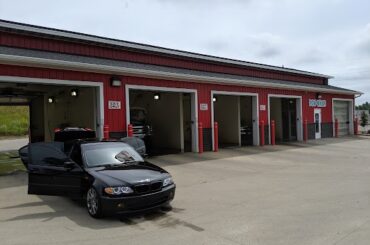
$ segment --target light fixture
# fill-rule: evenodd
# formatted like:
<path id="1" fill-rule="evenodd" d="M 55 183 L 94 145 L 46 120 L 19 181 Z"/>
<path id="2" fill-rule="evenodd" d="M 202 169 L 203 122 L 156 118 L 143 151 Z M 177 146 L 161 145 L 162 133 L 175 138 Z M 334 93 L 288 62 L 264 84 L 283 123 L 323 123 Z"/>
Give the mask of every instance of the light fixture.
<path id="1" fill-rule="evenodd" d="M 73 97 L 77 97 L 78 95 L 78 90 L 77 89 L 73 89 L 70 91 L 70 95 Z"/>
<path id="2" fill-rule="evenodd" d="M 212 102 L 214 102 L 218 101 L 217 100 L 216 96 L 215 98 L 214 96 L 212 100 L 214 101 Z"/>
<path id="3" fill-rule="evenodd" d="M 319 93 L 316 93 L 316 97 L 317 99 L 321 99 L 322 97 L 323 96 Z"/>
<path id="4" fill-rule="evenodd" d="M 111 80 L 111 86 L 114 87 L 120 87 L 122 84 L 121 79 L 117 77 L 112 77 Z"/>
<path id="5" fill-rule="evenodd" d="M 49 96 L 51 97 L 48 97 L 48 103 L 50 104 L 55 103 L 55 98 L 53 96 Z"/>
<path id="6" fill-rule="evenodd" d="M 153 95 L 155 96 L 153 97 L 155 101 L 156 100 L 160 100 L 160 95 L 157 93 Z"/>

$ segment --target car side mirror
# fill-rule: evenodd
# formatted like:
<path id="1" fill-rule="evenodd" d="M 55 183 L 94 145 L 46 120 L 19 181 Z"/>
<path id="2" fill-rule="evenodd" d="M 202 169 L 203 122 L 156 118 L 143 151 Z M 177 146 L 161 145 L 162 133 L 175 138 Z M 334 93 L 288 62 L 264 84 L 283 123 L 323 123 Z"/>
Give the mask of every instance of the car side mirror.
<path id="1" fill-rule="evenodd" d="M 70 161 L 66 161 L 65 163 L 64 161 L 64 168 L 66 168 L 68 170 L 72 170 L 76 166 L 74 162 Z"/>

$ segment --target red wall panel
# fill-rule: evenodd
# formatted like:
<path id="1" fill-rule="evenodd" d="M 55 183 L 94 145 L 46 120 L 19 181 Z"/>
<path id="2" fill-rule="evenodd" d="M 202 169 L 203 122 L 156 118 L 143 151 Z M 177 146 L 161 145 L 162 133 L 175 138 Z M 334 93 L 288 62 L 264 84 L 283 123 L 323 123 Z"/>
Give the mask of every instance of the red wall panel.
<path id="1" fill-rule="evenodd" d="M 315 98 L 316 93 L 311 92 L 263 88 L 259 88 L 219 84 L 197 83 L 178 81 L 174 81 L 134 77 L 123 77 L 123 87 L 110 87 L 110 81 L 111 75 L 107 74 L 102 74 L 50 69 L 25 67 L 6 65 L 0 65 L 0 76 L 16 76 L 38 78 L 67 80 L 104 82 L 104 105 L 105 123 L 109 125 L 111 131 L 126 131 L 125 94 L 125 85 L 129 84 L 138 85 L 196 89 L 198 94 L 198 120 L 203 123 L 204 128 L 211 128 L 211 90 L 238 92 L 258 93 L 259 97 L 259 104 L 266 104 L 266 111 L 259 111 L 260 120 L 268 121 L 268 94 L 276 94 L 302 96 L 303 103 L 302 107 L 303 111 L 303 120 L 307 119 L 309 123 L 313 123 L 313 107 L 309 107 L 308 100 Z M 322 109 L 322 122 L 332 122 L 332 98 L 347 98 L 354 99 L 353 95 L 338 95 L 322 93 L 323 99 L 327 100 L 327 106 Z M 122 105 L 120 110 L 108 110 L 108 100 L 120 100 Z M 207 103 L 209 111 L 199 111 L 199 103 Z"/>
<path id="2" fill-rule="evenodd" d="M 13 33 L 0 32 L 0 45 L 6 46 L 40 50 L 64 53 L 112 59 L 158 65 L 212 72 L 230 74 L 241 75 L 262 78 L 300 82 L 304 83 L 323 84 L 324 82 L 323 78 L 276 71 L 253 68 L 242 67 L 234 65 L 225 65 L 203 62 L 205 61 L 197 61 L 193 59 L 179 58 L 171 57 L 163 55 L 136 52 L 110 47 L 95 46 L 91 44 L 64 41 L 33 36 L 22 35 Z"/>

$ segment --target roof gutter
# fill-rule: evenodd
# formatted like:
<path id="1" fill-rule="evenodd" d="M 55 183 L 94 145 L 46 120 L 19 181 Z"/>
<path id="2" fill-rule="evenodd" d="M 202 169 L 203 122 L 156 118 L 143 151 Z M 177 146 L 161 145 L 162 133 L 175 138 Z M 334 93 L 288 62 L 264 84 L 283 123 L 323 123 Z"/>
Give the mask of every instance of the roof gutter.
<path id="1" fill-rule="evenodd" d="M 0 64 L 4 64 L 22 66 L 38 67 L 42 68 L 59 69 L 78 71 L 90 72 L 107 74 L 111 74 L 131 76 L 136 76 L 149 78 L 153 78 L 169 80 L 179 80 L 187 82 L 195 82 L 212 83 L 229 84 L 254 87 L 272 88 L 294 90 L 320 92 L 343 94 L 347 94 L 357 95 L 362 93 L 354 91 L 345 91 L 329 88 L 324 88 L 320 87 L 316 88 L 303 85 L 274 84 L 270 82 L 256 81 L 245 79 L 220 78 L 209 76 L 183 74 L 171 72 L 123 67 L 100 65 L 87 63 L 66 61 L 60 60 L 11 55 L 0 54 Z"/>

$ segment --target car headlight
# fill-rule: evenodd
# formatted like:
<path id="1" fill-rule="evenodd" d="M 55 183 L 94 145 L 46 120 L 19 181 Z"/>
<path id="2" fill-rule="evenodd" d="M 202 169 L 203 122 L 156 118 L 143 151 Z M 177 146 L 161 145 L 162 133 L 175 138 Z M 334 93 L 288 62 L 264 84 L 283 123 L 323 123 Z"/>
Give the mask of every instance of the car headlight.
<path id="1" fill-rule="evenodd" d="M 166 178 L 163 182 L 163 187 L 165 187 L 174 183 L 172 178 L 170 177 Z"/>
<path id="2" fill-rule="evenodd" d="M 130 187 L 124 186 L 120 186 L 122 187 L 110 187 L 104 188 L 104 192 L 111 195 L 115 195 L 128 194 L 133 193 L 133 191 Z"/>

